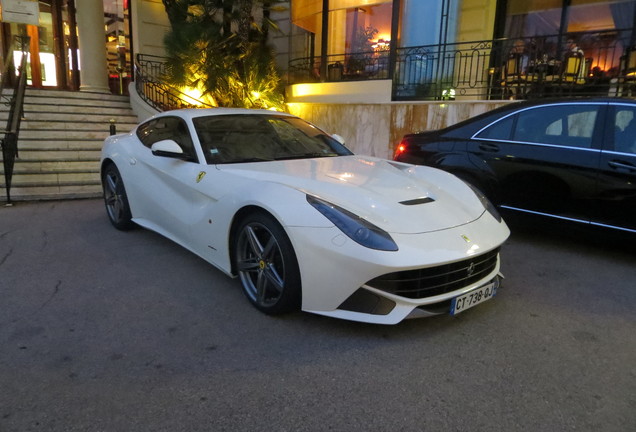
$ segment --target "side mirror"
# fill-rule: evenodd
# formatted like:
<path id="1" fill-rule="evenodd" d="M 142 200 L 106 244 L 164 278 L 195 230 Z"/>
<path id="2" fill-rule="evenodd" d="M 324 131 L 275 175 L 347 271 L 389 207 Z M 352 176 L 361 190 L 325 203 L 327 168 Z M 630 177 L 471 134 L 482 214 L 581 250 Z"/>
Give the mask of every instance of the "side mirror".
<path id="1" fill-rule="evenodd" d="M 182 149 L 174 140 L 167 139 L 156 142 L 151 146 L 151 150 L 153 155 L 158 156 L 168 157 L 180 159 L 186 159 L 187 157 L 184 153 Z"/>
<path id="2" fill-rule="evenodd" d="M 332 134 L 331 137 L 333 138 L 341 144 L 343 145 L 347 145 L 345 143 L 345 139 L 341 136 L 337 134 Z"/>

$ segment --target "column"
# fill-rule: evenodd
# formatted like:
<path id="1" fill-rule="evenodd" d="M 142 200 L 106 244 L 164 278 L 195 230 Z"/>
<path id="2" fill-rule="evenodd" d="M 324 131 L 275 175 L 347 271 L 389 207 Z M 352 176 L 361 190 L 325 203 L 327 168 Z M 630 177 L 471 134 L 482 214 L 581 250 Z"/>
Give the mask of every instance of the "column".
<path id="1" fill-rule="evenodd" d="M 80 65 L 80 91 L 110 93 L 108 82 L 108 74 L 105 41 L 103 0 L 82 0 L 76 2 L 76 14 L 79 37 Z"/>

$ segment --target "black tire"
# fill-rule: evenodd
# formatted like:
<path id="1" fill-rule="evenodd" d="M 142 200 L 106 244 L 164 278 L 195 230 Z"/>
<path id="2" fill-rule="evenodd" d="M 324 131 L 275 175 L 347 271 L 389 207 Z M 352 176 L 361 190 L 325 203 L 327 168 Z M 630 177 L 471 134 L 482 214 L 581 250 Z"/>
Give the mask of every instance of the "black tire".
<path id="1" fill-rule="evenodd" d="M 270 315 L 286 313 L 300 309 L 301 303 L 301 283 L 299 267 L 291 242 L 280 224 L 270 215 L 262 213 L 256 213 L 248 216 L 241 221 L 235 239 L 234 258 L 235 268 L 239 276 L 244 293 L 250 302 L 259 310 Z"/>
<path id="2" fill-rule="evenodd" d="M 104 168 L 102 175 L 102 184 L 104 200 L 107 213 L 110 221 L 115 228 L 126 231 L 132 229 L 134 225 L 126 192 L 122 178 L 119 171 L 115 165 L 111 163 Z"/>

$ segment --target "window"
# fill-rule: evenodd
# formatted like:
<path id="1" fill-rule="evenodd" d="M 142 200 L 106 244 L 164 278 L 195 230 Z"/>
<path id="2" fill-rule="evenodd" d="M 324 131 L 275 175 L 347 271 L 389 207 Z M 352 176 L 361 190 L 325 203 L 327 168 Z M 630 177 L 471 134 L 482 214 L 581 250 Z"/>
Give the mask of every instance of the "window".
<path id="1" fill-rule="evenodd" d="M 579 148 L 592 148 L 592 139 L 599 108 L 599 105 L 558 105 L 525 110 L 519 113 L 513 136 L 514 141 L 556 145 Z"/>
<path id="2" fill-rule="evenodd" d="M 632 154 L 636 154 L 636 108 L 630 107 L 618 106 L 615 108 L 614 127 L 614 150 L 618 152 Z"/>
<path id="3" fill-rule="evenodd" d="M 364 75 L 374 78 L 387 78 L 388 52 L 391 36 L 392 0 L 330 0 L 329 11 L 322 11 L 323 2 L 318 0 L 296 0 L 291 3 L 291 14 L 292 26 L 290 42 L 290 53 L 293 59 L 289 66 L 297 73 L 299 68 L 309 68 L 311 78 L 316 79 L 321 78 L 320 74 L 327 73 L 328 80 L 341 80 L 347 75 L 351 77 Z"/>
<path id="4" fill-rule="evenodd" d="M 512 128 L 515 116 L 510 116 L 502 120 L 496 122 L 485 129 L 477 135 L 477 138 L 499 140 L 509 140 L 511 136 Z"/>
<path id="5" fill-rule="evenodd" d="M 139 126 L 136 133 L 138 137 L 144 145 L 149 148 L 155 143 L 159 141 L 169 139 L 173 140 L 181 147 L 185 154 L 195 160 L 195 153 L 193 144 L 187 127 L 184 121 L 177 117 L 161 117 Z"/>
<path id="6" fill-rule="evenodd" d="M 613 77 L 618 73 L 625 50 L 634 43 L 633 29 L 636 12 L 636 0 L 570 0 L 566 2 L 561 0 L 502 0 L 505 16 L 502 37 L 508 39 L 524 38 L 529 52 L 539 61 L 543 58 L 550 60 L 563 61 L 571 48 L 567 41 L 572 40 L 585 59 L 586 75 L 593 74 L 594 77 Z"/>
<path id="7" fill-rule="evenodd" d="M 508 0 L 507 3 L 505 31 L 506 36 L 514 38 L 519 37 L 547 35 L 554 35 L 558 33 L 562 14 L 562 0 Z"/>

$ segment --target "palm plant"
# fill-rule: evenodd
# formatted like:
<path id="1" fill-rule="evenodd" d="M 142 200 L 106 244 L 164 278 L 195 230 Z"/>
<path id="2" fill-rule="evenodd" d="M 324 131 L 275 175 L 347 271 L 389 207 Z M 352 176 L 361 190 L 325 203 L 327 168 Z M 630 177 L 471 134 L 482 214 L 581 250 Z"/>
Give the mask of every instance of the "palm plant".
<path id="1" fill-rule="evenodd" d="M 272 50 L 266 43 L 267 33 L 272 24 L 267 13 L 272 6 L 272 1 L 254 0 L 162 0 L 172 26 L 164 40 L 168 59 L 166 79 L 173 85 L 199 89 L 205 101 L 215 106 L 284 109 L 280 77 L 277 71 Z M 250 14 L 258 6 L 263 10 L 261 24 L 257 24 Z"/>

